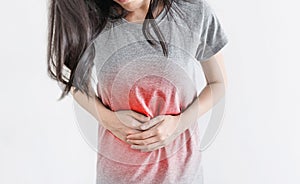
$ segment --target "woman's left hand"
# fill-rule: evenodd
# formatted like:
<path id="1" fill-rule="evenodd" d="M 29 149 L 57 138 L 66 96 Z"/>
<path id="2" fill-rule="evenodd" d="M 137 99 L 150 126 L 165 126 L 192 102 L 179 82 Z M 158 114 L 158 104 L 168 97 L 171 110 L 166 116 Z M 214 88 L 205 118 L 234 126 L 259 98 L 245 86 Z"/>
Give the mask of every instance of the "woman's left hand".
<path id="1" fill-rule="evenodd" d="M 164 147 L 174 140 L 181 132 L 178 129 L 178 125 L 180 121 L 181 116 L 180 114 L 178 115 L 160 115 L 144 123 L 140 128 L 144 130 L 146 131 L 144 131 L 139 133 L 135 133 L 127 136 L 127 143 L 132 144 L 131 148 L 134 149 L 139 149 L 143 152 L 151 151 Z"/>

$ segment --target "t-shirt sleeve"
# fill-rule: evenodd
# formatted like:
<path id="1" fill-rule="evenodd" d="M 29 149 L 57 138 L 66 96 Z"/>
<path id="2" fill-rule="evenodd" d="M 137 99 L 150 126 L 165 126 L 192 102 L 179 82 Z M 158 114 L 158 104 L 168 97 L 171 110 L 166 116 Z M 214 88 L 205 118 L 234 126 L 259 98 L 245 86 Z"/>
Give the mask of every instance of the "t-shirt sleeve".
<path id="1" fill-rule="evenodd" d="M 196 56 L 195 56 L 198 61 L 203 62 L 205 61 L 222 49 L 228 42 L 228 38 L 224 31 L 224 30 L 215 12 L 210 5 L 206 0 L 201 0 L 202 11 L 202 20 L 200 28 L 200 42 L 197 49 Z"/>

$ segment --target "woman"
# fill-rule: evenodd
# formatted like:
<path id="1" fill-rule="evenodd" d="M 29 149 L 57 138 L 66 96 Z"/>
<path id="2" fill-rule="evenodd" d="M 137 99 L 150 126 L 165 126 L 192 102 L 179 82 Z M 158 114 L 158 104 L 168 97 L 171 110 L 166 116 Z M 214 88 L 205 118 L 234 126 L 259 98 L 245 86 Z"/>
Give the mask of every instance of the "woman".
<path id="1" fill-rule="evenodd" d="M 64 86 L 61 99 L 70 92 L 78 103 L 99 121 L 98 138 L 97 183 L 165 183 L 195 183 L 199 184 L 203 182 L 199 133 L 199 118 L 212 107 L 225 93 L 226 82 L 221 49 L 227 44 L 228 40 L 216 15 L 205 0 L 87 0 L 52 0 L 50 5 L 48 57 L 48 70 L 51 77 Z M 64 72 L 66 68 L 69 72 L 68 77 Z M 205 80 L 201 80 L 203 69 Z M 93 87 L 93 80 L 98 80 Z"/>

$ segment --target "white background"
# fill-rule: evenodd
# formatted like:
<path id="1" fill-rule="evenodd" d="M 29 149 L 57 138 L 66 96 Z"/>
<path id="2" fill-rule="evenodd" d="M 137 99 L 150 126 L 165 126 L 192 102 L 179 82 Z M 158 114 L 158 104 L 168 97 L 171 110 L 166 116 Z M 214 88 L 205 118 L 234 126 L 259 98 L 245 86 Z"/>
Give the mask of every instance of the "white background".
<path id="1" fill-rule="evenodd" d="M 224 1 L 208 0 L 217 14 L 229 38 L 229 43 L 224 50 L 225 63 L 229 86 L 226 96 L 226 113 L 223 119 L 223 126 L 215 141 L 203 154 L 204 171 L 206 184 L 280 184 L 284 183 L 293 184 L 299 184 L 300 157 L 299 140 L 300 121 L 299 114 L 300 90 L 298 79 L 300 78 L 299 51 L 300 34 L 298 2 L 294 1 L 265 0 L 261 1 L 230 0 Z M 63 101 L 57 102 L 60 92 L 56 82 L 50 80 L 46 72 L 46 32 L 47 24 L 46 1 L 36 0 L 18 1 L 5 1 L 0 7 L 0 18 L 1 26 L 0 33 L 1 82 L 0 151 L 0 183 L 11 184 L 64 184 L 68 183 L 77 184 L 95 183 L 96 153 L 85 141 L 81 135 L 77 125 L 73 110 L 73 102 L 70 96 L 66 97 Z"/>

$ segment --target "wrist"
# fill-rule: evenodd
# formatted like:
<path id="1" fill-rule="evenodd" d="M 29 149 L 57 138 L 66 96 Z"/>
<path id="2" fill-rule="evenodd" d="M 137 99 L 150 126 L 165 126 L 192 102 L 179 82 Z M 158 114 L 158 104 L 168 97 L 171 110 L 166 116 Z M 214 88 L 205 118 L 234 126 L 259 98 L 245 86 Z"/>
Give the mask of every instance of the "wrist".
<path id="1" fill-rule="evenodd" d="M 190 106 L 181 113 L 178 116 L 179 119 L 177 125 L 177 133 L 182 133 L 186 130 L 193 127 L 191 126 L 198 121 L 199 116 L 200 108 L 200 103 L 198 99 L 198 97 Z"/>

